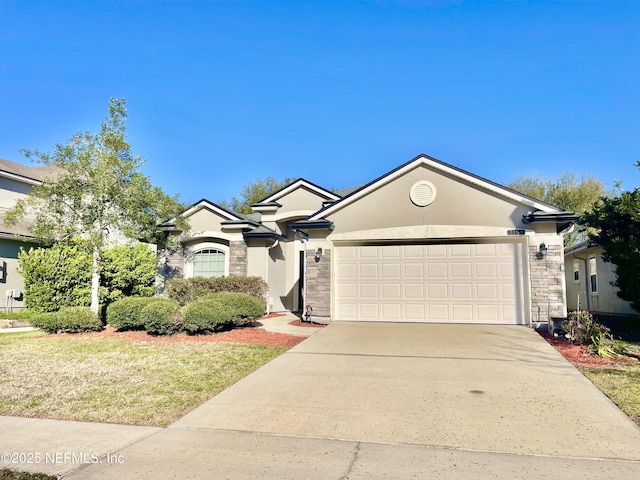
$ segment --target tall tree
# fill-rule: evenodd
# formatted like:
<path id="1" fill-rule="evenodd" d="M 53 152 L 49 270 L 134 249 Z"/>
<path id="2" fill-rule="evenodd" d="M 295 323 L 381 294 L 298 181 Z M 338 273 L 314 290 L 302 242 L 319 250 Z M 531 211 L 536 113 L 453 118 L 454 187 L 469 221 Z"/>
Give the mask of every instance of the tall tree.
<path id="1" fill-rule="evenodd" d="M 573 172 L 566 172 L 556 179 L 547 179 L 538 174 L 532 176 L 520 175 L 513 181 L 506 186 L 537 199 L 556 206 L 568 211 L 581 215 L 590 210 L 593 205 L 605 194 L 605 186 L 603 182 L 590 174 L 585 174 L 579 177 Z M 565 237 L 565 245 L 570 246 L 581 240 L 584 236 L 584 227 Z"/>
<path id="2" fill-rule="evenodd" d="M 613 284 L 619 288 L 618 296 L 624 300 L 629 301 L 634 309 L 640 311 L 640 189 L 636 188 L 632 191 L 622 191 L 619 195 L 606 197 L 602 197 L 595 205 L 593 209 L 582 216 L 580 223 L 590 229 L 590 239 L 591 243 L 602 246 L 604 250 L 603 260 L 615 264 L 616 278 Z M 640 168 L 640 161 L 636 165 Z"/>
<path id="3" fill-rule="evenodd" d="M 132 154 L 130 145 L 127 141 L 125 123 L 127 115 L 125 99 L 111 99 L 109 103 L 109 116 L 102 124 L 99 133 L 77 133 L 64 144 L 56 144 L 53 153 L 27 150 L 22 151 L 23 155 L 42 164 L 58 167 L 58 173 L 43 184 L 35 187 L 25 199 L 19 201 L 5 216 L 5 224 L 15 224 L 28 214 L 35 218 L 30 230 L 44 245 L 56 242 L 68 242 L 78 237 L 88 242 L 92 250 L 91 295 L 91 309 L 97 313 L 99 304 L 101 250 L 114 236 L 122 235 L 129 239 L 142 239 L 153 242 L 162 238 L 162 231 L 156 227 L 159 221 L 178 215 L 182 208 L 177 198 L 168 196 L 158 187 L 152 185 L 149 179 L 138 170 L 145 163 L 141 158 Z"/>
<path id="4" fill-rule="evenodd" d="M 269 176 L 263 179 L 258 179 L 251 183 L 244 185 L 241 192 L 241 198 L 233 197 L 230 202 L 222 201 L 221 205 L 238 213 L 244 214 L 248 214 L 252 212 L 251 205 L 256 203 L 283 188 L 294 181 L 294 178 L 286 178 L 281 181 Z"/>

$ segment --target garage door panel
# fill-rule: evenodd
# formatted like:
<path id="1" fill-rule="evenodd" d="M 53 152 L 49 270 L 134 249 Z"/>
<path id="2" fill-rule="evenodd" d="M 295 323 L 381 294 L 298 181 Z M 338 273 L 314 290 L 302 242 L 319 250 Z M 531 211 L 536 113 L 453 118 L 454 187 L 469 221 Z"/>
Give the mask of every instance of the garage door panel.
<path id="1" fill-rule="evenodd" d="M 380 297 L 379 290 L 379 284 L 370 284 L 364 283 L 359 285 L 360 298 L 367 299 L 376 299 Z"/>
<path id="2" fill-rule="evenodd" d="M 498 293 L 499 291 L 499 286 L 495 284 L 491 283 L 486 283 L 482 284 L 475 284 L 476 295 L 476 299 L 481 300 L 499 300 L 500 298 Z"/>
<path id="3" fill-rule="evenodd" d="M 498 267 L 495 262 L 476 262 L 475 266 L 476 268 L 476 278 L 494 279 L 498 278 Z"/>
<path id="4" fill-rule="evenodd" d="M 405 319 L 409 321 L 423 321 L 426 316 L 425 305 L 421 304 L 405 304 Z"/>
<path id="5" fill-rule="evenodd" d="M 471 283 L 467 284 L 461 284 L 455 283 L 451 285 L 451 296 L 452 300 L 457 301 L 464 300 L 466 301 L 473 300 L 473 286 Z"/>
<path id="6" fill-rule="evenodd" d="M 522 245 L 509 243 L 499 244 L 449 244 L 336 247 L 337 274 L 335 296 L 337 320 L 454 322 L 475 323 L 524 323 L 524 295 L 520 278 L 524 270 Z"/>
<path id="7" fill-rule="evenodd" d="M 452 320 L 455 322 L 468 323 L 474 321 L 474 308 L 472 304 L 454 304 L 451 306 L 452 316 Z"/>
<path id="8" fill-rule="evenodd" d="M 398 321 L 403 320 L 402 309 L 402 304 L 398 303 L 394 304 L 383 303 L 381 311 L 382 315 L 382 320 L 393 321 Z"/>
<path id="9" fill-rule="evenodd" d="M 372 279 L 377 279 L 379 276 L 379 269 L 377 264 L 359 264 L 359 279 L 365 279 L 369 278 Z"/>
<path id="10" fill-rule="evenodd" d="M 389 278 L 401 278 L 401 267 L 400 263 L 383 263 L 381 270 L 382 274 L 382 278 L 388 279 Z"/>
<path id="11" fill-rule="evenodd" d="M 448 269 L 446 263 L 427 263 L 427 278 L 431 279 L 435 279 L 440 278 L 444 279 L 448 277 Z"/>
<path id="12" fill-rule="evenodd" d="M 376 304 L 365 303 L 361 303 L 359 310 L 359 319 L 372 319 L 376 320 L 380 319 L 379 306 L 376 302 Z"/>
<path id="13" fill-rule="evenodd" d="M 392 300 L 398 300 L 402 299 L 401 293 L 402 291 L 402 287 L 400 283 L 386 283 L 382 285 L 381 292 L 381 298 L 385 300 L 391 299 Z"/>
<path id="14" fill-rule="evenodd" d="M 425 276 L 425 267 L 423 263 L 416 263 L 410 262 L 412 263 L 405 263 L 403 266 L 403 277 L 406 279 L 423 279 Z"/>
<path id="15" fill-rule="evenodd" d="M 497 304 L 493 304 L 491 305 L 477 305 L 477 320 L 482 323 L 494 323 L 498 319 L 502 318 L 501 310 Z"/>
<path id="16" fill-rule="evenodd" d="M 423 300 L 425 293 L 425 286 L 421 283 L 417 284 L 409 283 L 404 283 L 404 299 L 414 299 Z"/>
<path id="17" fill-rule="evenodd" d="M 431 303 L 427 305 L 427 310 L 428 314 L 427 318 L 431 321 L 440 322 L 446 322 L 450 321 L 449 310 L 449 304 L 439 304 Z"/>
<path id="18" fill-rule="evenodd" d="M 473 270 L 472 263 L 468 262 L 461 263 L 455 262 L 457 263 L 451 263 L 451 278 L 456 279 L 468 279 L 472 278 L 472 274 Z"/>
<path id="19" fill-rule="evenodd" d="M 382 247 L 378 247 L 380 250 L 381 258 L 386 259 L 401 259 L 401 246 L 384 246 Z"/>

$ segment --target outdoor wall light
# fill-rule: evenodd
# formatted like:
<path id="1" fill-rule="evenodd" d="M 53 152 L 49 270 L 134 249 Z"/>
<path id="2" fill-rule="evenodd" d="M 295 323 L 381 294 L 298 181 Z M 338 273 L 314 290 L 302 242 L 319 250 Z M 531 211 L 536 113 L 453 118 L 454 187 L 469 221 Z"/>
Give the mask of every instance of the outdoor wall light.
<path id="1" fill-rule="evenodd" d="M 320 247 L 318 247 L 315 253 L 315 257 L 314 257 L 316 262 L 319 262 L 320 259 L 323 254 L 323 249 Z"/>
<path id="2" fill-rule="evenodd" d="M 547 255 L 548 249 L 545 243 L 541 243 L 539 247 L 539 253 L 541 257 L 545 257 Z"/>

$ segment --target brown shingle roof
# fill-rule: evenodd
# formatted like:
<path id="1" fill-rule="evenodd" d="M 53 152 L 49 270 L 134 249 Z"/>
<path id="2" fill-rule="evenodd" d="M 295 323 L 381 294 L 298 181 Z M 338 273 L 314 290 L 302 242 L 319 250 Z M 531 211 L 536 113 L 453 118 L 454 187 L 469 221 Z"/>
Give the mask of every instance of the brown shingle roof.
<path id="1" fill-rule="evenodd" d="M 32 166 L 23 165 L 12 161 L 0 158 L 0 176 L 4 172 L 12 175 L 16 175 L 27 180 L 34 180 L 40 182 L 56 174 L 59 170 L 57 167 L 48 165 Z"/>

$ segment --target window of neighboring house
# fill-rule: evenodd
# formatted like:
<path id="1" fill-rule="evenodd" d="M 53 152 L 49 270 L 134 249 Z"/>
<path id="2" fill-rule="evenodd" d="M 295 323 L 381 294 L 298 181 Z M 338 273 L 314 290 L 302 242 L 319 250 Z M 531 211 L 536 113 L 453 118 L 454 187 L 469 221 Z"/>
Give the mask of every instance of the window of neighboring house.
<path id="1" fill-rule="evenodd" d="M 589 260 L 589 271 L 590 287 L 591 293 L 597 293 L 598 291 L 597 270 L 596 261 L 596 257 L 590 257 Z"/>
<path id="2" fill-rule="evenodd" d="M 579 261 L 575 260 L 573 263 L 573 274 L 574 282 L 577 283 L 580 281 Z"/>
<path id="3" fill-rule="evenodd" d="M 225 273 L 225 254 L 223 251 L 216 249 L 203 249 L 194 253 L 194 258 L 193 277 L 222 277 Z"/>

